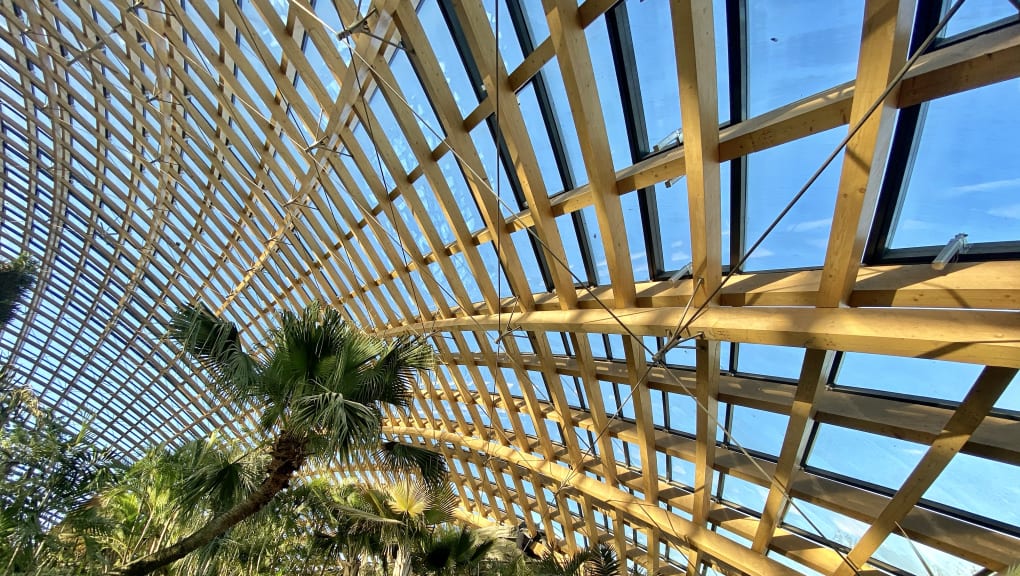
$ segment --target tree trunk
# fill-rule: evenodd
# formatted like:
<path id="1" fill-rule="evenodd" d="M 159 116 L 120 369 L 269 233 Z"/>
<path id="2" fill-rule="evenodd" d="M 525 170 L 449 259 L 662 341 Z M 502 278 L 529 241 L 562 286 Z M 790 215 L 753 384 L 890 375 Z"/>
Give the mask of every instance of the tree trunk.
<path id="1" fill-rule="evenodd" d="M 403 544 L 399 545 L 398 544 L 396 558 L 394 564 L 394 568 L 395 576 L 409 576 L 411 568 L 411 554 L 408 543 Z"/>
<path id="2" fill-rule="evenodd" d="M 128 564 L 117 572 L 122 576 L 143 576 L 180 559 L 197 549 L 209 544 L 212 540 L 247 518 L 258 512 L 280 492 L 288 487 L 293 474 L 302 466 L 307 457 L 305 450 L 305 440 L 283 431 L 274 444 L 267 477 L 259 487 L 242 502 L 222 514 L 211 519 L 206 525 L 185 538 L 172 545 L 154 552 L 145 557 Z"/>

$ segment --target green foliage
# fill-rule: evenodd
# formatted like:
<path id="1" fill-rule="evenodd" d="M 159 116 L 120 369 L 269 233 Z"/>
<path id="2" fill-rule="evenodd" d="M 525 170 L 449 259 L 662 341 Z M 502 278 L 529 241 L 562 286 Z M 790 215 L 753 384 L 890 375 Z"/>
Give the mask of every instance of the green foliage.
<path id="1" fill-rule="evenodd" d="M 7 571 L 22 572 L 47 563 L 65 544 L 62 539 L 61 525 L 86 522 L 89 507 L 100 490 L 114 483 L 120 470 L 110 451 L 95 446 L 87 425 L 70 431 L 39 408 L 38 401 L 28 388 L 16 386 L 9 379 L 0 379 L 0 413 L 2 417 L 0 435 L 0 465 L 3 471 L 0 486 L 0 561 Z"/>
<path id="2" fill-rule="evenodd" d="M 494 539 L 485 537 L 467 527 L 439 529 L 430 535 L 424 543 L 420 566 L 421 571 L 427 574 L 443 575 L 443 574 L 467 576 L 473 574 L 496 544 Z"/>
<path id="3" fill-rule="evenodd" d="M 4 326 L 12 319 L 21 300 L 34 285 L 38 274 L 38 263 L 25 253 L 9 262 L 0 263 L 0 327 Z"/>
<path id="4" fill-rule="evenodd" d="M 535 576 L 616 576 L 620 569 L 620 562 L 614 548 L 607 544 L 601 543 L 592 547 L 579 551 L 575 555 L 559 558 L 551 553 L 531 564 L 532 571 Z"/>
<path id="5" fill-rule="evenodd" d="M 416 471 L 423 481 L 429 484 L 445 482 L 448 475 L 448 468 L 445 459 L 442 455 L 422 447 L 408 445 L 392 441 L 382 442 L 376 454 L 376 460 L 391 472 Z"/>

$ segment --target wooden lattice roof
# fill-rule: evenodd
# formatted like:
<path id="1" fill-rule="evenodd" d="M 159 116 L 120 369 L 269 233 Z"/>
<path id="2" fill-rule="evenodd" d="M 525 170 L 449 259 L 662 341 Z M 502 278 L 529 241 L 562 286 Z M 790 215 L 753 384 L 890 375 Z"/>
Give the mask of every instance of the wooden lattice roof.
<path id="1" fill-rule="evenodd" d="M 73 424 L 91 419 L 99 440 L 129 453 L 221 429 L 244 435 L 249 421 L 216 398 L 206 380 L 164 337 L 169 316 L 181 304 L 200 301 L 243 326 L 249 346 L 265 342 L 276 311 L 320 299 L 340 307 L 351 321 L 378 335 L 420 334 L 432 339 L 443 364 L 422 387 L 409 414 L 390 414 L 386 431 L 395 438 L 439 448 L 453 462 L 465 521 L 543 529 L 563 551 L 606 538 L 648 569 L 758 573 L 971 573 L 1000 570 L 1020 560 L 1020 383 L 1017 169 L 1020 24 L 1015 3 L 972 0 L 956 13 L 947 3 L 892 0 L 787 3 L 750 0 L 486 0 L 267 0 L 213 1 L 1 0 L 0 105 L 3 144 L 0 257 L 31 253 L 43 268 L 26 316 L 0 333 L 1 349 L 49 408 Z M 756 241 L 833 149 L 834 162 L 760 244 Z M 929 265 L 946 239 L 968 232 L 969 248 L 940 271 Z M 974 192 L 1009 195 L 1002 206 L 983 205 Z"/>

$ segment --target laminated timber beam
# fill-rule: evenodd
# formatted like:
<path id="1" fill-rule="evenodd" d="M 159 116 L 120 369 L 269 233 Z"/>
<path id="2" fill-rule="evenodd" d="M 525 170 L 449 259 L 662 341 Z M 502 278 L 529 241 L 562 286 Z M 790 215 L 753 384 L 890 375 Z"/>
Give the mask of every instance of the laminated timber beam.
<path id="1" fill-rule="evenodd" d="M 721 196 L 716 49 L 712 0 L 671 0 L 670 6 L 679 92 L 686 174 L 692 259 L 693 296 L 690 302 L 696 307 L 717 307 L 719 302 L 717 290 L 721 282 Z M 699 441 L 696 446 L 692 522 L 701 527 L 707 527 L 714 476 L 715 443 L 714 438 L 719 421 L 718 402 L 720 342 L 713 339 L 698 339 L 695 348 L 696 374 L 695 399 L 698 407 L 695 426 Z M 703 558 L 697 547 L 688 558 L 687 576 L 698 576 Z M 636 414 L 638 421 L 650 427 L 652 422 L 650 409 Z M 650 447 L 642 451 L 642 465 L 657 461 Z M 627 346 L 628 366 L 632 363 L 629 355 L 636 354 L 643 360 L 643 351 L 633 346 Z M 644 447 L 653 442 L 645 435 L 641 443 Z"/>
<path id="2" fill-rule="evenodd" d="M 889 95 L 896 87 L 898 71 L 905 65 L 912 26 L 915 3 L 905 0 L 867 0 L 864 9 L 864 19 L 853 103 L 851 108 L 850 125 L 858 131 L 850 136 L 843 153 L 843 163 L 816 305 L 820 308 L 836 308 L 845 304 L 854 287 L 874 214 L 896 119 L 896 109 Z M 755 551 L 766 551 L 790 502 L 789 486 L 794 469 L 802 462 L 813 426 L 817 402 L 831 372 L 835 351 L 808 347 L 805 352 L 796 394 L 765 503 L 751 547 Z M 847 559 L 838 570 L 851 566 Z"/>
<path id="3" fill-rule="evenodd" d="M 689 327 L 689 334 L 703 333 L 705 339 L 731 342 L 765 344 L 926 358 L 1008 367 L 1020 367 L 1020 317 L 1014 312 L 956 310 L 836 308 L 830 309 L 755 307 L 734 308 L 707 308 Z M 604 310 L 574 310 L 553 312 L 535 311 L 514 316 L 514 324 L 527 331 L 570 331 L 580 333 L 626 334 L 615 318 Z M 635 309 L 614 309 L 615 314 L 634 335 L 668 337 L 677 328 L 683 308 Z M 440 331 L 471 330 L 501 330 L 501 319 L 496 314 L 439 320 L 428 326 Z M 422 327 L 410 325 L 378 332 L 383 338 L 412 333 Z"/>
<path id="4" fill-rule="evenodd" d="M 1007 310 L 1020 310 L 1020 297 L 1015 288 L 1020 265 L 1010 261 L 988 261 L 990 262 L 949 264 L 941 273 L 933 271 L 930 265 L 890 265 L 861 267 L 848 301 L 849 307 L 940 308 Z M 720 292 L 720 305 L 725 306 L 813 306 L 818 297 L 822 273 L 819 269 L 794 271 L 735 274 Z M 636 306 L 642 308 L 683 307 L 690 298 L 694 282 L 687 280 L 677 285 L 662 281 L 637 283 Z M 609 306 L 614 304 L 612 289 L 608 287 L 594 287 L 590 292 L 577 290 L 577 307 L 583 309 L 599 308 L 596 297 Z M 560 310 L 557 294 L 535 295 L 536 311 Z M 510 311 L 509 302 L 504 308 L 504 312 Z"/>

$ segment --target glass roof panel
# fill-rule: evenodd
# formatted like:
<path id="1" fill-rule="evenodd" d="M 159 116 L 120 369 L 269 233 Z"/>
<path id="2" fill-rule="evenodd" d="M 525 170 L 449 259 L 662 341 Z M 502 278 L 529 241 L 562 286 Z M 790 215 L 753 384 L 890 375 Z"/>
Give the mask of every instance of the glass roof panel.
<path id="1" fill-rule="evenodd" d="M 565 173 L 569 175 L 566 190 L 588 183 L 588 178 L 575 125 L 558 62 L 555 58 L 542 68 L 542 77 L 550 99 L 552 116 L 557 125 L 562 147 L 567 160 L 567 164 Z"/>
<path id="2" fill-rule="evenodd" d="M 730 428 L 731 436 L 727 438 L 727 443 L 738 443 L 745 449 L 769 455 L 775 458 L 779 456 L 789 418 L 785 415 L 751 408 L 733 406 Z"/>
<path id="3" fill-rule="evenodd" d="M 645 150 L 650 150 L 655 144 L 681 127 L 676 62 L 669 4 L 662 2 L 642 2 L 631 0 L 625 3 L 637 66 L 637 78 L 647 137 L 645 142 L 641 143 Z"/>
<path id="4" fill-rule="evenodd" d="M 867 354 L 845 353 L 842 358 L 835 383 L 842 386 L 958 402 L 963 398 L 982 370 L 979 366 L 916 358 L 906 358 Z"/>
<path id="5" fill-rule="evenodd" d="M 1015 19 L 1018 15 L 1018 11 L 1015 5 L 1008 1 L 1001 1 L 988 0 L 981 2 L 965 2 L 949 22 L 941 36 L 950 37 L 972 30 L 981 26 L 1009 18 Z M 945 0 L 944 4 L 949 5 L 952 3 Z"/>
<path id="6" fill-rule="evenodd" d="M 887 563 L 904 569 L 913 574 L 925 574 L 933 570 L 937 574 L 969 576 L 981 573 L 982 567 L 903 536 L 894 531 L 874 554 L 874 558 Z"/>
<path id="7" fill-rule="evenodd" d="M 536 83 L 531 81 L 517 93 L 527 130 L 530 135 L 544 183 L 550 196 L 564 190 L 563 180 L 557 163 L 555 150 L 547 128 L 552 121 L 555 127 L 555 120 L 544 116 L 542 112 L 536 90 Z"/>
<path id="8" fill-rule="evenodd" d="M 835 0 L 819 4 L 811 0 L 761 0 L 748 3 L 749 101 L 750 113 L 753 117 L 855 78 L 860 43 L 864 4 L 856 0 Z"/>
<path id="9" fill-rule="evenodd" d="M 1020 501 L 1020 471 L 1017 467 L 972 455 L 960 453 L 954 456 L 945 470 L 924 494 L 924 500 L 948 506 L 967 514 L 1001 523 L 1006 526 L 1020 526 L 1020 512 L 1014 503 Z"/>
<path id="10" fill-rule="evenodd" d="M 820 536 L 825 539 L 850 548 L 855 545 L 868 528 L 867 524 L 846 516 L 799 499 L 794 498 L 792 505 L 788 507 L 784 519 L 784 523 L 801 530 L 814 537 Z"/>
<path id="11" fill-rule="evenodd" d="M 1011 241 L 1020 241 L 1020 168 L 1015 161 L 1014 151 L 1020 148 L 1020 109 L 1015 105 L 1020 94 L 1020 80 L 1011 80 L 933 101 L 928 104 L 907 185 L 889 243 L 890 248 L 918 246 L 943 246 L 958 233 L 966 233 L 968 243 Z"/>
<path id="12" fill-rule="evenodd" d="M 738 344 L 737 371 L 744 373 L 772 376 L 797 380 L 800 375 L 800 368 L 803 362 L 804 349 L 791 347 L 751 344 Z"/>
<path id="13" fill-rule="evenodd" d="M 821 423 L 817 428 L 806 464 L 811 467 L 820 469 L 894 490 L 899 488 L 925 452 L 925 446 L 916 443 Z"/>
<path id="14" fill-rule="evenodd" d="M 749 248 L 807 181 L 810 176 L 846 134 L 845 128 L 836 128 L 752 154 L 748 158 L 746 244 Z M 775 230 L 748 259 L 743 268 L 749 270 L 785 269 L 823 265 L 833 213 L 843 153 L 841 152 L 788 214 Z"/>
<path id="15" fill-rule="evenodd" d="M 601 104 L 614 166 L 618 170 L 631 164 L 631 154 L 629 140 L 620 92 L 616 63 L 612 51 L 605 17 L 601 17 L 585 30 L 598 92 Z"/>
<path id="16" fill-rule="evenodd" d="M 450 87 L 458 107 L 463 115 L 469 114 L 479 102 L 477 94 L 468 76 L 463 59 L 453 38 L 444 16 L 437 0 L 425 0 L 419 5 L 418 14 L 423 28 L 429 31 L 430 44 L 439 61 L 447 83 Z"/>

